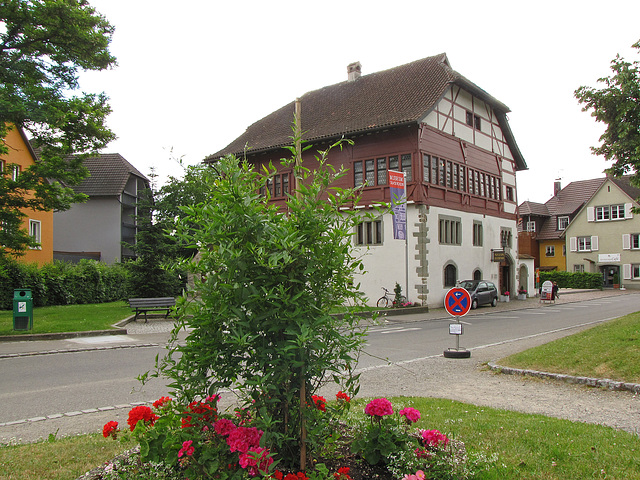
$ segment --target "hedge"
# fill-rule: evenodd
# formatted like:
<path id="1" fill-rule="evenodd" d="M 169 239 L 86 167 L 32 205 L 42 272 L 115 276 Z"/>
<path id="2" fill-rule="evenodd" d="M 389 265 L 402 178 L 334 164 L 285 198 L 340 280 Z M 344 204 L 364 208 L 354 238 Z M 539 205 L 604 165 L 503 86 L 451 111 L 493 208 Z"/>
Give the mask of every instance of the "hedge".
<path id="1" fill-rule="evenodd" d="M 562 271 L 548 271 L 546 272 L 540 271 L 540 280 L 541 284 L 548 280 L 553 282 L 557 282 L 559 288 L 590 289 L 603 289 L 603 278 L 601 273 L 578 273 Z"/>
<path id="2" fill-rule="evenodd" d="M 38 307 L 43 306 L 77 304 L 100 303 L 121 300 L 127 298 L 128 272 L 122 264 L 109 265 L 92 260 L 82 260 L 77 264 L 56 261 L 40 267 L 34 264 L 23 264 L 10 260 L 0 264 L 0 309 L 9 310 L 13 309 L 13 289 L 28 288 L 32 290 L 34 306 Z"/>

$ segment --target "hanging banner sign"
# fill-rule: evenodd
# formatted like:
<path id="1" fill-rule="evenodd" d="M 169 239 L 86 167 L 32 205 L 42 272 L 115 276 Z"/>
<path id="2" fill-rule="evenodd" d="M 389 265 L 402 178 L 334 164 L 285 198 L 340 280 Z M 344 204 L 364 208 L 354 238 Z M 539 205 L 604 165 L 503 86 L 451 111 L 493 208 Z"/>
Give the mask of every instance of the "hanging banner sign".
<path id="1" fill-rule="evenodd" d="M 394 239 L 406 240 L 407 231 L 406 220 L 406 186 L 404 173 L 388 170 L 391 200 L 393 216 L 393 223 Z"/>

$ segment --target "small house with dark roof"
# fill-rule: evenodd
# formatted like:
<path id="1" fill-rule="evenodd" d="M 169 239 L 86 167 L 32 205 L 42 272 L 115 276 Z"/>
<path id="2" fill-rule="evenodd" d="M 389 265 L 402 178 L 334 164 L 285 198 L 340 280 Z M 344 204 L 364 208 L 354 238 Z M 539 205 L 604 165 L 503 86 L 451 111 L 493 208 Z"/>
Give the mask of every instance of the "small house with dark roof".
<path id="1" fill-rule="evenodd" d="M 584 203 L 563 233 L 567 253 L 566 262 L 568 271 L 581 272 L 601 273 L 604 287 L 614 287 L 623 286 L 627 288 L 640 289 L 640 216 L 633 212 L 639 207 L 640 188 L 631 184 L 631 176 L 617 177 L 609 177 L 599 179 L 599 186 Z"/>
<path id="2" fill-rule="evenodd" d="M 119 154 L 103 154 L 85 160 L 84 164 L 89 171 L 89 176 L 73 189 L 89 196 L 86 203 L 75 204 L 68 211 L 56 212 L 54 216 L 53 255 L 54 259 L 76 262 L 83 258 L 95 259 L 108 263 L 112 263 L 135 257 L 132 251 L 127 245 L 134 245 L 137 231 L 136 219 L 138 198 L 143 191 L 150 188 L 150 181 L 124 158 Z"/>
<path id="3" fill-rule="evenodd" d="M 503 291 L 515 292 L 518 281 L 516 229 L 516 172 L 528 168 L 507 121 L 508 107 L 468 79 L 452 69 L 445 53 L 386 70 L 363 76 L 360 62 L 348 65 L 346 81 L 303 94 L 300 100 L 300 125 L 304 143 L 314 146 L 303 153 L 303 164 L 312 169 L 315 154 L 341 138 L 349 138 L 354 144 L 329 152 L 329 161 L 337 167 L 344 166 L 350 173 L 339 180 L 337 187 L 359 187 L 363 191 L 357 209 L 367 209 L 381 202 L 390 202 L 389 171 L 403 171 L 407 186 L 407 234 L 405 239 L 394 239 L 391 214 L 384 214 L 372 221 L 363 221 L 354 233 L 355 246 L 362 250 L 367 273 L 358 280 L 363 290 L 374 303 L 384 287 L 392 289 L 397 281 L 410 301 L 441 306 L 446 292 L 460 280 L 475 278 L 491 280 Z M 283 207 L 293 186 L 292 170 L 280 165 L 280 159 L 291 154 L 284 147 L 290 144 L 296 102 L 291 102 L 249 126 L 245 132 L 224 148 L 204 159 L 210 163 L 227 154 L 242 156 L 257 167 L 272 163 L 279 168 L 269 184 L 271 201 Z"/>
<path id="4" fill-rule="evenodd" d="M 533 255 L 535 268 L 545 271 L 555 270 L 562 271 L 567 270 L 566 255 L 566 248 L 564 234 L 565 230 L 581 208 L 604 182 L 605 178 L 597 178 L 572 182 L 562 189 L 560 181 L 554 183 L 554 196 L 544 204 L 526 201 L 519 206 L 518 240 L 520 253 Z"/>

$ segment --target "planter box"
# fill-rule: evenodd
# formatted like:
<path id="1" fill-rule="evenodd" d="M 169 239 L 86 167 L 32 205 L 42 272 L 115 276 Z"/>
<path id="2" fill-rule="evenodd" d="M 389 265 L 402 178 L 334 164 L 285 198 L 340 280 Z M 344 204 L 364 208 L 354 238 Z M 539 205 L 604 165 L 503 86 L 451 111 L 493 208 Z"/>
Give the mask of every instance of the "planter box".
<path id="1" fill-rule="evenodd" d="M 527 296 L 527 294 L 518 294 L 518 300 L 526 300 Z"/>
<path id="2" fill-rule="evenodd" d="M 504 302 L 508 302 L 510 301 L 510 297 L 509 296 L 501 295 L 500 298 L 501 301 Z"/>

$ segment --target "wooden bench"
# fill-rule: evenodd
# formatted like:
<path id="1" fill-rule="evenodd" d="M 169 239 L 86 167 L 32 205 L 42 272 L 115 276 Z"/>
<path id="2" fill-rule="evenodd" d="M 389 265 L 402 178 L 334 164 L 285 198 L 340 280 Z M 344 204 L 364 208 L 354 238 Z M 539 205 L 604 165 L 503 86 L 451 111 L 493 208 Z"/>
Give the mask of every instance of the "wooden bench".
<path id="1" fill-rule="evenodd" d="M 166 311 L 165 318 L 167 318 L 170 312 L 171 307 L 175 306 L 176 302 L 174 297 L 159 297 L 157 298 L 130 298 L 128 301 L 130 308 L 135 309 L 135 316 L 134 321 L 137 321 L 138 314 L 144 313 L 146 324 L 148 321 L 147 316 L 147 312 L 154 311 Z"/>

